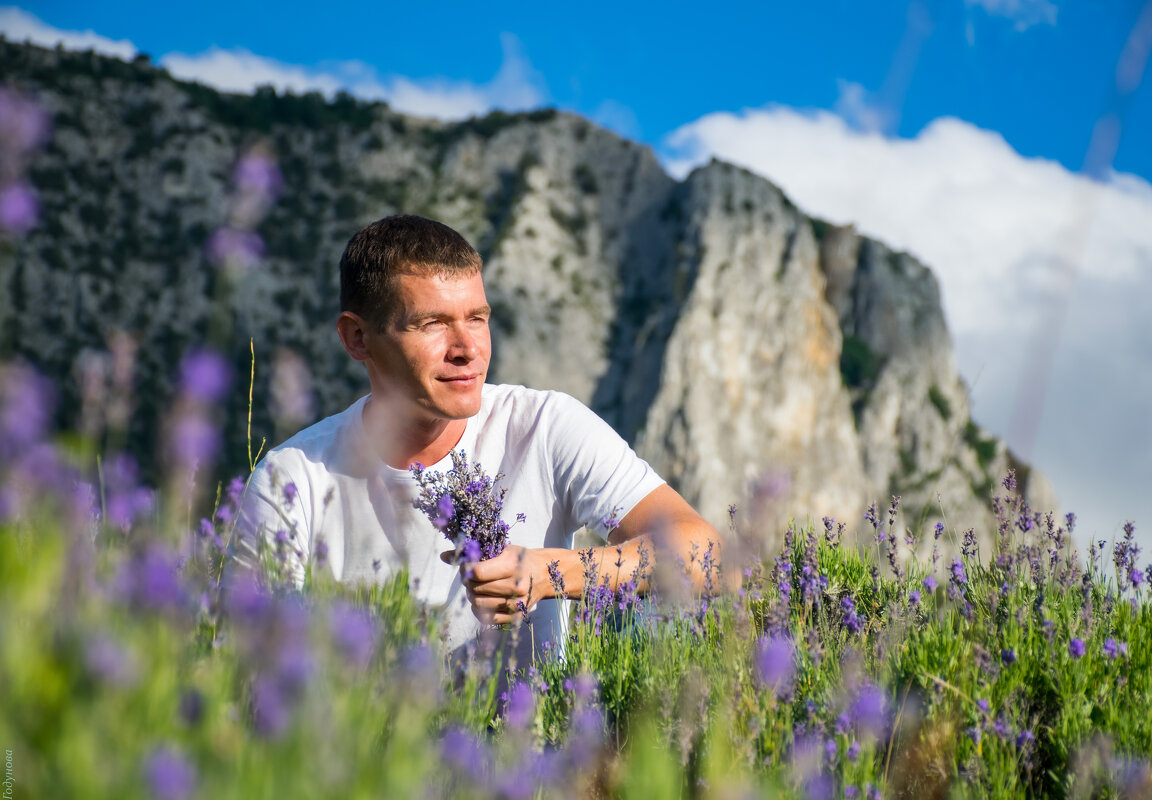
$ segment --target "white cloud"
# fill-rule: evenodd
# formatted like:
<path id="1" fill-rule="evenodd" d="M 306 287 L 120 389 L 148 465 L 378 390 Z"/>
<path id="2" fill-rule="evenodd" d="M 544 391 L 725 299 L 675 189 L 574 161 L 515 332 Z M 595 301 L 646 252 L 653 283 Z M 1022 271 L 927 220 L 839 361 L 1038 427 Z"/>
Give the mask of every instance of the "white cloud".
<path id="1" fill-rule="evenodd" d="M 1016 29 L 1021 31 L 1038 24 L 1056 25 L 1059 8 L 1049 0 L 966 0 L 966 6 L 979 6 L 990 15 L 1014 20 Z"/>
<path id="2" fill-rule="evenodd" d="M 124 59 L 132 59 L 137 53 L 137 48 L 128 40 L 114 40 L 100 35 L 91 30 L 83 31 L 68 31 L 55 28 L 44 23 L 32 14 L 15 7 L 0 7 L 0 32 L 11 41 L 19 42 L 28 41 L 39 46 L 54 48 L 58 43 L 71 50 L 90 50 Z"/>
<path id="3" fill-rule="evenodd" d="M 176 52 L 163 56 L 159 62 L 175 77 L 184 80 L 197 81 L 225 91 L 247 93 L 262 85 L 271 85 L 279 91 L 291 91 L 297 94 L 315 90 L 330 95 L 342 87 L 341 82 L 326 74 L 256 55 L 242 48 L 227 50 L 214 47 L 205 52 L 191 55 Z"/>
<path id="4" fill-rule="evenodd" d="M 398 111 L 409 114 L 451 120 L 483 114 L 493 109 L 517 110 L 535 107 L 546 101 L 547 93 L 543 80 L 527 59 L 518 40 L 510 33 L 502 36 L 503 60 L 500 69 L 491 81 L 484 84 L 440 78 L 416 79 L 396 75 L 380 77 L 371 66 L 359 61 L 328 62 L 312 67 L 288 64 L 240 49 L 226 50 L 218 48 L 192 55 L 173 53 L 163 57 L 160 63 L 178 78 L 197 81 L 228 91 L 248 93 L 262 85 L 270 85 L 281 91 L 304 92 L 317 90 L 328 97 L 343 89 L 363 99 L 384 100 Z"/>
<path id="5" fill-rule="evenodd" d="M 533 68 L 517 38 L 511 33 L 501 34 L 502 64 L 490 82 L 481 84 L 439 77 L 413 78 L 396 75 L 379 76 L 374 67 L 357 60 L 327 62 L 315 65 L 290 64 L 255 54 L 243 48 L 225 49 L 216 47 L 194 54 L 174 52 L 163 55 L 157 62 L 178 79 L 197 81 L 228 92 L 250 93 L 261 85 L 270 85 L 282 92 L 304 93 L 315 90 L 329 97 L 343 89 L 363 99 L 387 101 L 397 112 L 449 120 L 484 114 L 494 109 L 521 110 L 540 106 L 549 99 L 543 76 Z M 0 32 L 13 41 L 28 41 L 51 48 L 58 43 L 69 49 L 90 49 L 127 60 L 139 52 L 129 40 L 114 41 L 90 31 L 68 31 L 54 28 L 23 9 L 0 6 Z"/>
<path id="6" fill-rule="evenodd" d="M 1020 157 L 999 135 L 953 118 L 937 119 L 912 139 L 895 139 L 855 128 L 833 113 L 767 107 L 738 113 L 712 113 L 673 132 L 665 142 L 665 164 L 678 176 L 714 156 L 750 168 L 777 183 L 808 213 L 840 223 L 853 222 L 861 232 L 916 254 L 937 273 L 961 372 L 973 386 L 974 416 L 1033 459 L 1053 479 L 1062 502 L 1099 533 L 1110 535 L 1124 515 L 1152 523 L 1152 502 L 1145 491 L 1152 482 L 1152 340 L 1143 321 L 1152 299 L 1152 185 L 1137 176 L 1112 174 L 1105 182 L 1093 181 L 1054 162 Z M 1051 369 L 1029 373 L 1051 355 Z M 1027 421 L 1028 414 L 1040 414 L 1038 428 Z"/>

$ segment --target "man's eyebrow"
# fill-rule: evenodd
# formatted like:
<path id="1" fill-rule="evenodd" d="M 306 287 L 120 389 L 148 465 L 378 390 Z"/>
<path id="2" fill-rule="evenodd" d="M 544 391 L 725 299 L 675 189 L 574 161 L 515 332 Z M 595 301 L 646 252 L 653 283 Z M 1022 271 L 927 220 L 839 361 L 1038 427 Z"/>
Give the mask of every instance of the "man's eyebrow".
<path id="1" fill-rule="evenodd" d="M 408 319 L 408 324 L 414 324 L 429 320 L 449 317 L 450 315 L 443 312 L 432 311 L 414 312 Z M 486 304 L 473 308 L 468 312 L 467 316 L 486 316 L 491 314 L 491 305 Z"/>

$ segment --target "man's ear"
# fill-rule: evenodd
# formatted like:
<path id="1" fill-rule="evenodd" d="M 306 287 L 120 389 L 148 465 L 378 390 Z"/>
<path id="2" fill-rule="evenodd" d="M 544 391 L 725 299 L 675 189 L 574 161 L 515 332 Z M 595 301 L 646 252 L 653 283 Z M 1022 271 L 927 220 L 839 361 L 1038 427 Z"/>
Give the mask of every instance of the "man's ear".
<path id="1" fill-rule="evenodd" d="M 361 362 L 368 360 L 369 354 L 366 339 L 368 331 L 368 324 L 361 316 L 349 311 L 342 311 L 337 320 L 337 331 L 343 345 L 350 357 Z"/>

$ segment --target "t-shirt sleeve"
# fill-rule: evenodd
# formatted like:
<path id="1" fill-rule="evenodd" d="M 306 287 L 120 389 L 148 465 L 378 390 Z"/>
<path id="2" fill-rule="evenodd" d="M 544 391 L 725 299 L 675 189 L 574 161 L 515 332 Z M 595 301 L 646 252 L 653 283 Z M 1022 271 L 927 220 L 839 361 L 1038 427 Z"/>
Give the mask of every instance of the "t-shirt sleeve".
<path id="1" fill-rule="evenodd" d="M 290 458 L 277 458 L 275 451 L 258 464 L 251 477 L 241 502 L 232 549 L 233 558 L 242 567 L 253 568 L 259 565 L 262 548 L 297 588 L 303 586 L 305 575 L 304 565 L 310 556 L 311 527 L 307 512 L 310 506 L 307 481 L 294 479 Z"/>
<path id="2" fill-rule="evenodd" d="M 622 519 L 636 504 L 664 482 L 648 463 L 639 457 L 617 432 L 597 415 L 573 397 L 557 392 L 550 399 L 552 409 L 548 438 L 550 454 L 558 497 L 569 515 L 571 528 L 586 526 L 605 538 L 609 532 L 606 522 L 609 518 Z"/>

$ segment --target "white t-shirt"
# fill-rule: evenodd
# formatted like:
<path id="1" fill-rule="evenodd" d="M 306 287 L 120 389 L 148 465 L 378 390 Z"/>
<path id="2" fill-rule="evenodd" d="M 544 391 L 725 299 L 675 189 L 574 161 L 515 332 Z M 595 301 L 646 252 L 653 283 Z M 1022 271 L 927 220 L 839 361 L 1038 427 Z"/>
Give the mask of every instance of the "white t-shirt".
<path id="1" fill-rule="evenodd" d="M 298 585 L 303 583 L 304 567 L 321 535 L 328 546 L 327 563 L 337 581 L 382 583 L 406 565 L 413 595 L 425 604 L 447 607 L 447 647 L 453 650 L 473 639 L 482 627 L 472 613 L 457 568 L 440 561 L 439 553 L 453 546 L 413 504 L 419 488 L 410 472 L 388 466 L 376 454 L 362 422 L 367 395 L 344 411 L 307 428 L 267 454 L 253 474 L 241 511 L 241 547 L 251 555 L 252 534 L 274 539 L 277 531 L 295 531 L 292 543 L 304 556 L 288 562 Z M 529 548 L 573 546 L 573 534 L 585 526 L 606 537 L 603 520 L 613 514 L 620 519 L 663 481 L 609 425 L 578 401 L 566 394 L 511 385 L 484 385 L 480 412 L 469 420 L 456 449 L 466 452 L 470 464 L 478 461 L 488 476 L 504 475 L 498 485 L 507 488 L 502 517 L 512 526 L 508 542 Z M 529 616 L 537 650 L 547 640 L 562 646 L 567 624 L 563 602 L 541 601 Z M 427 469 L 445 472 L 452 467 L 450 455 Z M 291 504 L 284 490 L 289 483 L 296 488 Z M 526 514 L 526 522 L 513 524 L 518 513 Z"/>

